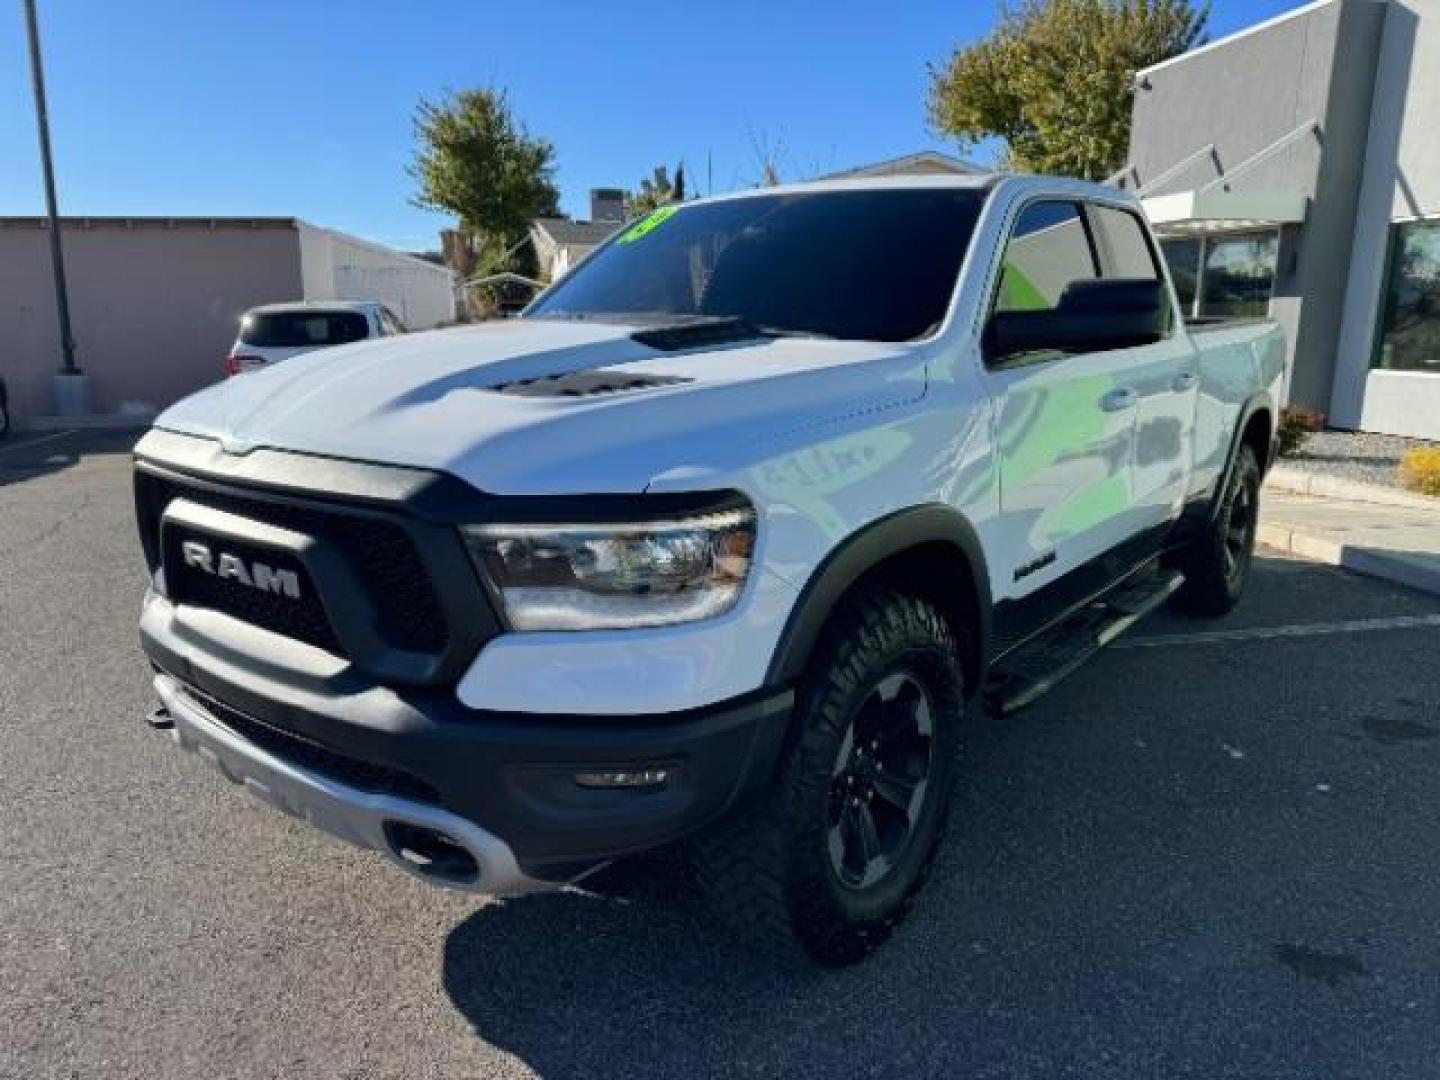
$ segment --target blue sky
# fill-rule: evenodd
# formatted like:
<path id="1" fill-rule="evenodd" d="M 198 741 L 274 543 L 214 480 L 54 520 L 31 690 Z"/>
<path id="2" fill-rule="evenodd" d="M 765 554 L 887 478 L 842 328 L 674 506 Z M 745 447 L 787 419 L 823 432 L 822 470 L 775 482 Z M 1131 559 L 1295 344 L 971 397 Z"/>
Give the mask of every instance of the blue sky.
<path id="1" fill-rule="evenodd" d="M 77 215 L 291 215 L 407 248 L 431 247 L 446 218 L 410 207 L 411 116 L 417 99 L 449 88 L 491 83 L 507 87 L 518 115 L 555 144 L 563 209 L 584 217 L 591 186 L 635 186 L 654 164 L 684 159 L 693 182 L 704 188 L 708 161 L 716 190 L 752 183 L 758 172 L 756 141 L 777 149 L 787 176 L 810 175 L 929 147 L 948 149 L 925 128 L 926 64 L 987 31 L 997 9 L 983 0 L 861 2 L 793 0 L 665 5 L 544 2 L 371 3 L 366 0 L 231 0 L 39 0 L 62 213 Z M 0 215 L 41 213 L 43 206 L 20 4 L 11 2 L 0 18 Z M 1297 6 L 1295 0 L 1215 0 L 1210 35 L 1220 36 Z"/>

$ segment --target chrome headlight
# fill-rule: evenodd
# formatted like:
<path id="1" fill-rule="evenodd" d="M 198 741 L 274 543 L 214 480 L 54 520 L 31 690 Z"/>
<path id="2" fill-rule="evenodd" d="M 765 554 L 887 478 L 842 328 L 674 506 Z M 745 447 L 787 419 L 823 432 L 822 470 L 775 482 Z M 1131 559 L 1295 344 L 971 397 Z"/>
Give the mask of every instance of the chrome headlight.
<path id="1" fill-rule="evenodd" d="M 516 630 L 575 630 L 647 627 L 691 622 L 722 614 L 735 606 L 750 570 L 755 536 L 755 513 L 750 507 L 720 509 L 664 519 L 600 524 L 492 524 L 461 527 L 474 557 L 501 597 L 510 626 Z"/>

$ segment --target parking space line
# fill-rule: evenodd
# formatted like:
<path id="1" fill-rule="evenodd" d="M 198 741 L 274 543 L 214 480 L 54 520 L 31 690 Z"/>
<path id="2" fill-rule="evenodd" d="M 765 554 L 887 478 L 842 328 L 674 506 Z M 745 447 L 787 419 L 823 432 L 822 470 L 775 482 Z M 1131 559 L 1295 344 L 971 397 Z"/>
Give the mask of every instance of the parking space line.
<path id="1" fill-rule="evenodd" d="M 34 447 L 75 433 L 75 429 L 66 429 L 25 441 L 18 442 L 0 447 L 0 456 L 9 451 L 17 451 L 26 450 Z"/>
<path id="2" fill-rule="evenodd" d="M 1308 637 L 1383 630 L 1415 629 L 1432 627 L 1440 628 L 1440 614 L 1382 617 L 1327 623 L 1297 624 L 1273 627 L 1263 627 L 1140 637 L 1116 641 L 1110 647 L 1115 649 L 1142 648 L 1236 642 L 1241 641 Z"/>

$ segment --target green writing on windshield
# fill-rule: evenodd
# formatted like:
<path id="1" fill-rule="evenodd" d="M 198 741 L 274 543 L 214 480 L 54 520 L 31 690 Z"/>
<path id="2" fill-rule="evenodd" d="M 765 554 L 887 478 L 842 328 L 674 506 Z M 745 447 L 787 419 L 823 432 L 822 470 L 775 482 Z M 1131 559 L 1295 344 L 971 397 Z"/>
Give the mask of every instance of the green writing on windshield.
<path id="1" fill-rule="evenodd" d="M 680 208 L 675 205 L 667 205 L 656 209 L 628 229 L 617 239 L 617 243 L 632 243 L 644 237 L 657 228 L 672 216 Z"/>

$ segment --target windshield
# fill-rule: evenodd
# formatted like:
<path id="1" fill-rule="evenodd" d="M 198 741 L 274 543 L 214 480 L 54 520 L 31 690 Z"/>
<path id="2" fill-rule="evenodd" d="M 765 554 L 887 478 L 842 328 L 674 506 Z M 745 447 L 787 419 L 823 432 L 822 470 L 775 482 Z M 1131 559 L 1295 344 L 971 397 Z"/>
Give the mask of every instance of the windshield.
<path id="1" fill-rule="evenodd" d="M 931 335 L 943 320 L 985 193 L 974 189 L 935 188 L 812 193 L 746 197 L 684 207 L 665 207 L 633 224 L 533 304 L 525 317 L 657 322 L 682 322 L 699 318 L 734 318 L 765 332 L 807 334 L 845 339 L 897 342 Z"/>
<path id="2" fill-rule="evenodd" d="M 352 310 L 330 311 L 307 311 L 250 312 L 241 320 L 240 339 L 243 344 L 259 347 L 309 347 L 335 345 L 361 340 L 369 336 L 365 314 Z"/>

